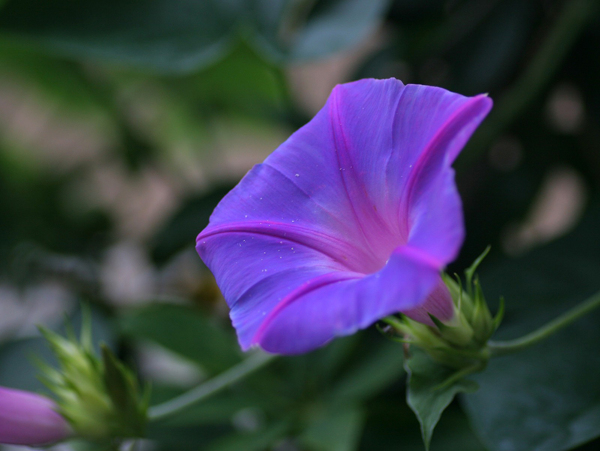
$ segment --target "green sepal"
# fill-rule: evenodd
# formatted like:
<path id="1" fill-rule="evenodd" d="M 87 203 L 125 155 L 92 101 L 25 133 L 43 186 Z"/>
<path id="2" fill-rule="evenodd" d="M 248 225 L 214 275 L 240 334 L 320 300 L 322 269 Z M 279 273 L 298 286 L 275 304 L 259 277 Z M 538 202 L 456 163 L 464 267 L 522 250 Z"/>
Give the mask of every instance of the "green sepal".
<path id="1" fill-rule="evenodd" d="M 495 330 L 493 323 L 493 319 L 488 307 L 481 285 L 477 276 L 476 275 L 473 282 L 474 296 L 474 308 L 471 320 L 474 332 L 474 338 L 480 343 L 485 345 Z"/>
<path id="2" fill-rule="evenodd" d="M 477 258 L 471 265 L 470 267 L 465 270 L 466 281 L 468 293 L 471 297 L 473 296 L 472 289 L 472 284 L 474 275 L 477 269 L 481 263 L 489 253 L 491 249 L 491 245 L 488 245 L 484 251 Z"/>
<path id="3" fill-rule="evenodd" d="M 103 379 L 108 394 L 115 408 L 115 415 L 118 419 L 115 423 L 114 427 L 116 435 L 124 437 L 143 437 L 147 418 L 147 403 L 140 401 L 139 391 L 137 382 L 133 373 L 118 360 L 107 346 L 102 343 L 101 348 L 104 371 Z"/>
<path id="4" fill-rule="evenodd" d="M 460 313 L 453 318 L 455 324 L 444 323 L 431 314 L 428 314 L 430 318 L 438 329 L 442 338 L 452 345 L 461 346 L 469 344 L 473 337 L 473 331 L 469 324 L 464 319 Z"/>
<path id="5" fill-rule="evenodd" d="M 500 325 L 503 319 L 505 311 L 505 301 L 504 297 L 500 297 L 499 302 L 498 308 L 495 316 L 493 320 L 493 325 L 494 331 L 496 331 Z"/>

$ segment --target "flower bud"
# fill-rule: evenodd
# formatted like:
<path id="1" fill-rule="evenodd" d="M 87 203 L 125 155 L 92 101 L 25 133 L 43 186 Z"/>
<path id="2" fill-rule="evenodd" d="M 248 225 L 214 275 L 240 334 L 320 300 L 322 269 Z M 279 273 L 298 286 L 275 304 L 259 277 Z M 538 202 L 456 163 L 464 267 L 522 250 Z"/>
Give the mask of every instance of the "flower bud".
<path id="1" fill-rule="evenodd" d="M 420 348 L 429 354 L 432 359 L 444 365 L 458 369 L 484 367 L 489 357 L 487 342 L 499 325 L 502 315 L 502 304 L 497 317 L 493 318 L 486 303 L 479 281 L 474 275 L 475 270 L 489 249 L 466 271 L 466 290 L 463 289 L 460 279 L 454 280 L 445 275 L 441 277 L 436 287 L 421 307 L 403 312 L 400 318 L 386 318 L 386 322 L 403 337 L 403 341 Z"/>
<path id="2" fill-rule="evenodd" d="M 50 399 L 40 395 L 24 391 L 0 387 L 0 443 L 19 445 L 39 446 L 54 443 L 67 438 L 73 433 L 67 421 L 57 412 L 58 406 Z"/>
<path id="3" fill-rule="evenodd" d="M 90 328 L 84 328 L 80 342 L 71 334 L 67 339 L 51 331 L 41 330 L 48 341 L 59 363 L 59 369 L 43 366 L 43 380 L 57 398 L 58 412 L 67 419 L 75 434 L 80 437 L 96 441 L 108 441 L 118 438 L 141 437 L 144 432 L 148 399 L 140 396 L 137 382 L 132 372 L 122 365 L 107 347 L 103 346 L 101 358 L 97 357 L 92 349 Z"/>

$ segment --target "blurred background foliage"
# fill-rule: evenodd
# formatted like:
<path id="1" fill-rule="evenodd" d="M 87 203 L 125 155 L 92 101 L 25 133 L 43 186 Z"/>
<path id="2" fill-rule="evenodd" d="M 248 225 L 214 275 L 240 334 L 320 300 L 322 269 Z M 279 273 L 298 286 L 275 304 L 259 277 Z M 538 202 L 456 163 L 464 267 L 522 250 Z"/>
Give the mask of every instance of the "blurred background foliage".
<path id="1" fill-rule="evenodd" d="M 39 323 L 60 330 L 67 311 L 69 321 L 78 321 L 80 301 L 92 303 L 96 338 L 109 344 L 153 386 L 153 403 L 164 400 L 232 366 L 243 359 L 227 317 L 227 309 L 209 272 L 194 253 L 194 237 L 206 225 L 213 207 L 252 165 L 261 161 L 320 108 L 334 84 L 366 77 L 395 77 L 405 82 L 439 85 L 466 95 L 489 92 L 496 106 L 457 162 L 457 179 L 464 203 L 468 238 L 451 272 L 463 270 L 490 243 L 493 249 L 480 272 L 489 300 L 505 295 L 508 314 L 499 335 L 512 338 L 548 320 L 600 288 L 600 6 L 597 0 L 58 0 L 2 0 L 0 8 L 0 385 L 43 391 L 30 358 L 49 354 L 34 326 Z M 368 330 L 305 356 L 280 358 L 260 372 L 170 420 L 151 425 L 143 450 L 285 451 L 422 450 L 417 421 L 405 404 L 401 346 L 389 342 L 375 330 Z M 498 359 L 476 379 L 482 390 L 457 400 L 443 418 L 432 442 L 432 450 L 557 451 L 568 449 L 592 450 L 600 447 L 599 320 L 597 313 L 575 324 L 546 343 L 519 355 Z"/>

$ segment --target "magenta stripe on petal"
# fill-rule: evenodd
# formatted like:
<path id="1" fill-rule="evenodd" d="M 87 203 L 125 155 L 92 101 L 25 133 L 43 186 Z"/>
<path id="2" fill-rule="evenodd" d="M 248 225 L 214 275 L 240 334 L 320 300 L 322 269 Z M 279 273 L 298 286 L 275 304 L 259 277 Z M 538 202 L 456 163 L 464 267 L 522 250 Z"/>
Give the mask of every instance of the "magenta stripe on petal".
<path id="1" fill-rule="evenodd" d="M 338 336 L 352 333 L 391 313 L 407 311 L 427 322 L 428 308 L 445 318 L 450 311 L 449 298 L 435 295 L 442 268 L 456 257 L 464 238 L 462 207 L 450 165 L 491 107 L 492 101 L 486 96 L 466 97 L 435 87 L 403 84 L 395 79 L 383 80 L 364 80 L 337 86 L 324 107 L 310 122 L 296 132 L 260 165 L 255 166 L 217 206 L 206 229 L 198 236 L 197 250 L 214 275 L 231 309 L 231 317 L 243 350 L 257 345 L 271 352 L 294 354 L 311 350 Z"/>
<path id="2" fill-rule="evenodd" d="M 66 439 L 71 433 L 70 427 L 64 418 L 56 412 L 56 404 L 51 400 L 43 396 L 24 391 L 0 387 L 0 443 L 20 445 L 38 446 L 53 443 Z"/>

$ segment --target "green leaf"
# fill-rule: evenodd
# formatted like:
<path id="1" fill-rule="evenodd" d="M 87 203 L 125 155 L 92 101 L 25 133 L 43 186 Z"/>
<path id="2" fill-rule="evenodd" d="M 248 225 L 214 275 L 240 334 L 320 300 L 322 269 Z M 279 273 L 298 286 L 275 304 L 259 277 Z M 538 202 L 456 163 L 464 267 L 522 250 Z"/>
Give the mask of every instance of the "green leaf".
<path id="1" fill-rule="evenodd" d="M 198 196 L 192 197 L 184 201 L 182 206 L 156 234 L 152 241 L 154 258 L 162 262 L 167 260 L 182 249 L 191 247 L 197 234 L 208 224 L 209 218 L 214 209 L 222 198 L 230 191 L 233 186 L 229 185 L 215 187 L 208 192 Z"/>
<path id="2" fill-rule="evenodd" d="M 491 360 L 486 371 L 473 377 L 482 388 L 476 393 L 465 397 L 465 405 L 472 424 L 486 446 L 493 451 L 560 451 L 572 448 L 600 436 L 600 398 L 598 346 L 600 339 L 600 312 L 594 312 L 540 344 L 519 353 Z M 536 250 L 519 259 L 512 259 L 482 273 L 482 284 L 492 299 L 504 294 L 506 300 L 505 319 L 498 332 L 497 339 L 512 339 L 534 330 L 585 299 L 600 288 L 600 243 L 597 238 L 600 227 L 600 211 L 596 202 L 590 209 L 591 213 L 578 228 L 568 236 Z"/>
<path id="3" fill-rule="evenodd" d="M 411 346 L 412 355 L 405 363 L 406 370 L 409 375 L 407 390 L 407 402 L 418 418 L 420 424 L 423 439 L 426 449 L 428 449 L 434 429 L 438 422 L 442 413 L 452 401 L 457 394 L 463 392 L 473 392 L 477 390 L 477 384 L 472 381 L 460 378 L 456 380 L 450 379 L 455 375 L 456 370 L 439 365 L 423 352 Z"/>
<path id="4" fill-rule="evenodd" d="M 158 445 L 158 451 L 192 451 L 205 450 L 208 445 L 213 441 L 219 439 L 225 435 L 233 433 L 231 425 L 210 425 L 206 426 L 198 425 L 194 425 L 186 427 L 175 427 L 157 422 L 147 429 L 147 438 L 151 440 Z"/>
<path id="5" fill-rule="evenodd" d="M 101 347 L 104 372 L 104 383 L 108 394 L 117 411 L 118 419 L 120 426 L 119 430 L 123 432 L 123 436 L 143 437 L 147 419 L 147 406 L 146 399 L 141 398 L 135 374 L 123 365 L 107 346 Z"/>
<path id="6" fill-rule="evenodd" d="M 255 40 L 260 48 L 277 60 L 288 61 L 309 60 L 340 51 L 357 44 L 378 24 L 391 2 L 387 0 L 326 0 L 318 2 L 294 2 L 287 0 L 257 0 L 248 2 L 249 15 L 256 30 Z"/>
<path id="7" fill-rule="evenodd" d="M 380 338 L 380 342 L 370 343 L 371 349 L 365 356 L 354 363 L 336 384 L 331 393 L 332 400 L 345 403 L 367 399 L 387 387 L 402 376 L 404 371 L 403 365 L 402 347 L 396 343 L 384 340 Z"/>
<path id="8" fill-rule="evenodd" d="M 290 425 L 289 422 L 284 420 L 276 423 L 264 429 L 249 433 L 237 433 L 220 438 L 214 441 L 204 449 L 207 451 L 259 451 L 267 449 L 275 443 L 283 438 L 289 429 Z"/>
<path id="9" fill-rule="evenodd" d="M 333 410 L 327 410 L 313 417 L 311 422 L 305 431 L 299 436 L 300 440 L 308 449 L 318 451 L 350 451 L 357 450 L 365 417 L 364 413 L 360 407 L 353 405 L 347 405 Z"/>
<path id="10" fill-rule="evenodd" d="M 215 374 L 227 369 L 241 360 L 241 353 L 232 333 L 227 332 L 212 322 L 199 311 L 186 307 L 174 305 L 152 305 L 127 314 L 120 318 L 119 322 L 122 333 L 129 336 L 150 340 L 170 350 L 199 364 L 210 373 Z"/>
<path id="11" fill-rule="evenodd" d="M 274 59 L 284 61 L 315 58 L 339 51 L 358 43 L 379 23 L 389 4 L 390 0 L 328 0 L 316 3 L 287 0 L 201 0 L 105 0 L 101 2 L 90 0 L 56 0 L 50 3 L 33 0 L 10 0 L 4 7 L 0 16 L 0 30 L 4 35 L 20 37 L 24 41 L 37 44 L 59 54 L 77 58 L 106 60 L 124 64 L 142 66 L 165 72 L 188 72 L 210 64 L 224 56 L 231 48 L 241 29 L 250 33 L 250 41 Z"/>
<path id="12" fill-rule="evenodd" d="M 54 114 L 62 113 L 69 118 L 69 114 L 79 114 L 88 119 L 97 119 L 110 113 L 106 111 L 106 100 L 99 95 L 96 86 L 85 77 L 85 73 L 80 66 L 72 62 L 51 57 L 29 46 L 19 44 L 4 38 L 0 43 L 0 64 L 10 77 L 14 77 L 23 83 L 27 85 L 28 89 L 33 89 L 35 94 L 39 94 L 43 101 L 52 102 L 52 106 L 61 109 Z"/>
<path id="13" fill-rule="evenodd" d="M 12 0 L 5 5 L 0 16 L 0 30 L 38 43 L 44 47 L 67 56 L 103 59 L 135 65 L 149 66 L 155 69 L 171 71 L 185 71 L 211 62 L 220 56 L 230 43 L 232 32 L 236 24 L 235 14 L 239 9 L 240 2 L 180 0 L 105 0 L 100 2 L 91 0 L 40 2 L 33 0 Z"/>

